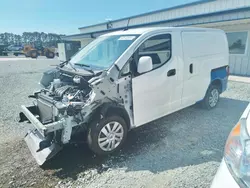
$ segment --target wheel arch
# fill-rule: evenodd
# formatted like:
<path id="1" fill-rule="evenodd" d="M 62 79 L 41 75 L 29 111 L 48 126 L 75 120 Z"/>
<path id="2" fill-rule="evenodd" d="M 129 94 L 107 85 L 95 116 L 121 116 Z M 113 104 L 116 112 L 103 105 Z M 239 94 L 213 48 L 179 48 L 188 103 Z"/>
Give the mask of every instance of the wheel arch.
<path id="1" fill-rule="evenodd" d="M 203 101 L 206 96 L 208 91 L 211 86 L 216 86 L 220 89 L 219 90 L 220 95 L 222 92 L 223 87 L 222 89 L 223 85 L 222 84 L 222 80 L 218 78 L 213 80 L 212 80 L 208 86 L 205 92 L 205 94 L 202 99 L 196 102 L 197 103 L 199 103 Z"/>
<path id="2" fill-rule="evenodd" d="M 126 110 L 123 106 L 116 103 L 104 103 L 94 110 L 94 111 L 91 115 L 89 121 L 90 122 L 97 119 L 100 119 L 111 116 L 112 115 L 116 115 L 121 117 L 125 120 L 128 130 L 131 128 L 129 115 L 128 114 Z"/>
<path id="3" fill-rule="evenodd" d="M 221 79 L 216 79 L 212 81 L 209 86 L 210 88 L 211 85 L 219 87 L 218 88 L 220 93 L 222 93 L 222 83 Z"/>

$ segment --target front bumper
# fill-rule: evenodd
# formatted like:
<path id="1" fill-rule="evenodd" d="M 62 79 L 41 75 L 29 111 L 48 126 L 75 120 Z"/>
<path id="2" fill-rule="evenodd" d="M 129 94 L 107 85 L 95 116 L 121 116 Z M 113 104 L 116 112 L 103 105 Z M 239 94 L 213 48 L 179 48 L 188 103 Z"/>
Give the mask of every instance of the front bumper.
<path id="1" fill-rule="evenodd" d="M 231 174 L 223 158 L 223 159 L 217 172 L 212 183 L 211 188 L 240 188 L 240 187 L 234 179 L 234 178 Z"/>
<path id="2" fill-rule="evenodd" d="M 26 135 L 24 139 L 32 155 L 35 159 L 38 164 L 39 165 L 43 165 L 46 161 L 50 159 L 59 152 L 62 148 L 62 146 L 54 142 L 50 144 L 49 143 L 49 147 L 43 148 L 41 151 L 40 146 L 41 148 L 40 143 L 41 143 L 45 141 L 44 138 L 36 128 L 35 130 L 31 131 L 29 131 Z"/>
<path id="3" fill-rule="evenodd" d="M 55 139 L 53 138 L 54 136 L 54 131 L 61 129 L 63 129 L 63 125 L 65 122 L 65 120 L 62 120 L 55 122 L 47 124 L 42 124 L 37 117 L 39 114 L 36 106 L 31 106 L 27 107 L 25 106 L 21 106 L 21 108 L 22 112 L 19 114 L 20 118 L 20 122 L 26 121 L 26 120 L 31 122 L 35 128 L 34 130 L 28 132 L 25 137 L 24 139 L 31 153 L 39 165 L 42 165 L 46 161 L 53 157 L 53 156 L 59 152 L 62 148 L 61 144 L 57 143 Z"/>
<path id="4" fill-rule="evenodd" d="M 60 120 L 52 123 L 46 124 L 45 125 L 40 122 L 37 118 L 36 116 L 39 114 L 37 109 L 36 106 L 31 106 L 27 107 L 23 105 L 21 107 L 21 111 L 23 111 L 19 114 L 20 118 L 20 121 L 18 122 L 22 122 L 26 120 L 30 121 L 37 130 L 44 136 L 46 136 L 48 133 L 53 132 L 57 130 L 63 129 L 63 125 L 65 122 L 65 120 Z"/>

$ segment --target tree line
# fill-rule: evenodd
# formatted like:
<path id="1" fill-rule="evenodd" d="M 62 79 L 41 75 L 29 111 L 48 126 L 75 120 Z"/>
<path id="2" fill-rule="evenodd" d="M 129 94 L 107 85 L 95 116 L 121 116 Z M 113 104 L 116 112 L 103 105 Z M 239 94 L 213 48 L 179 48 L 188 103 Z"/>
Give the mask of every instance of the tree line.
<path id="1" fill-rule="evenodd" d="M 62 41 L 62 37 L 66 35 L 55 34 L 53 33 L 35 32 L 25 32 L 21 35 L 13 34 L 14 33 L 9 33 L 5 32 L 7 33 L 0 33 L 0 43 L 2 43 L 6 45 L 26 45 L 28 44 L 35 45 L 37 44 L 42 45 L 45 47 L 57 47 L 57 43 L 63 42 Z"/>

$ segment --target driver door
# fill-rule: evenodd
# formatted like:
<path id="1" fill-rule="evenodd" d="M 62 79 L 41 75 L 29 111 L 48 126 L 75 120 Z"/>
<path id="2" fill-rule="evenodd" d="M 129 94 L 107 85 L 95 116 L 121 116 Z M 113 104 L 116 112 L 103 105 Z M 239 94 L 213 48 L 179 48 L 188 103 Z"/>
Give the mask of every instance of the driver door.
<path id="1" fill-rule="evenodd" d="M 140 46 L 138 51 L 139 58 L 143 56 L 151 56 L 153 64 L 153 68 L 151 71 L 139 74 L 138 74 L 132 78 L 133 101 L 134 123 L 136 127 L 137 127 L 171 113 L 171 96 L 173 92 L 176 81 L 176 76 L 177 62 L 178 60 L 171 58 L 172 54 L 171 41 L 171 34 L 161 34 L 152 37 L 148 39 Z"/>

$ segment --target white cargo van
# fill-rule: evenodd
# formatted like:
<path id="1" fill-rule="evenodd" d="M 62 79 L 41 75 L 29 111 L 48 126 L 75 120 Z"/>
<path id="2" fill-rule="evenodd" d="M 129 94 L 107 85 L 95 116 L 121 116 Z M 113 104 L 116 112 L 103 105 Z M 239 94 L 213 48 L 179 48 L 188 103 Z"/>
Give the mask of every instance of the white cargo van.
<path id="1" fill-rule="evenodd" d="M 228 77 L 228 45 L 225 33 L 221 30 L 197 28 L 145 28 L 126 30 L 102 35 L 86 46 L 68 61 L 62 63 L 55 69 L 45 72 L 40 82 L 45 88 L 36 92 L 31 96 L 35 100 L 32 106 L 23 106 L 20 115 L 20 122 L 28 120 L 36 127 L 25 136 L 25 140 L 34 157 L 40 165 L 59 151 L 63 145 L 71 142 L 75 133 L 84 132 L 86 140 L 90 148 L 97 154 L 108 154 L 120 148 L 126 138 L 128 131 L 132 129 L 199 102 L 209 109 L 213 108 L 218 104 L 220 94 L 226 90 Z"/>

